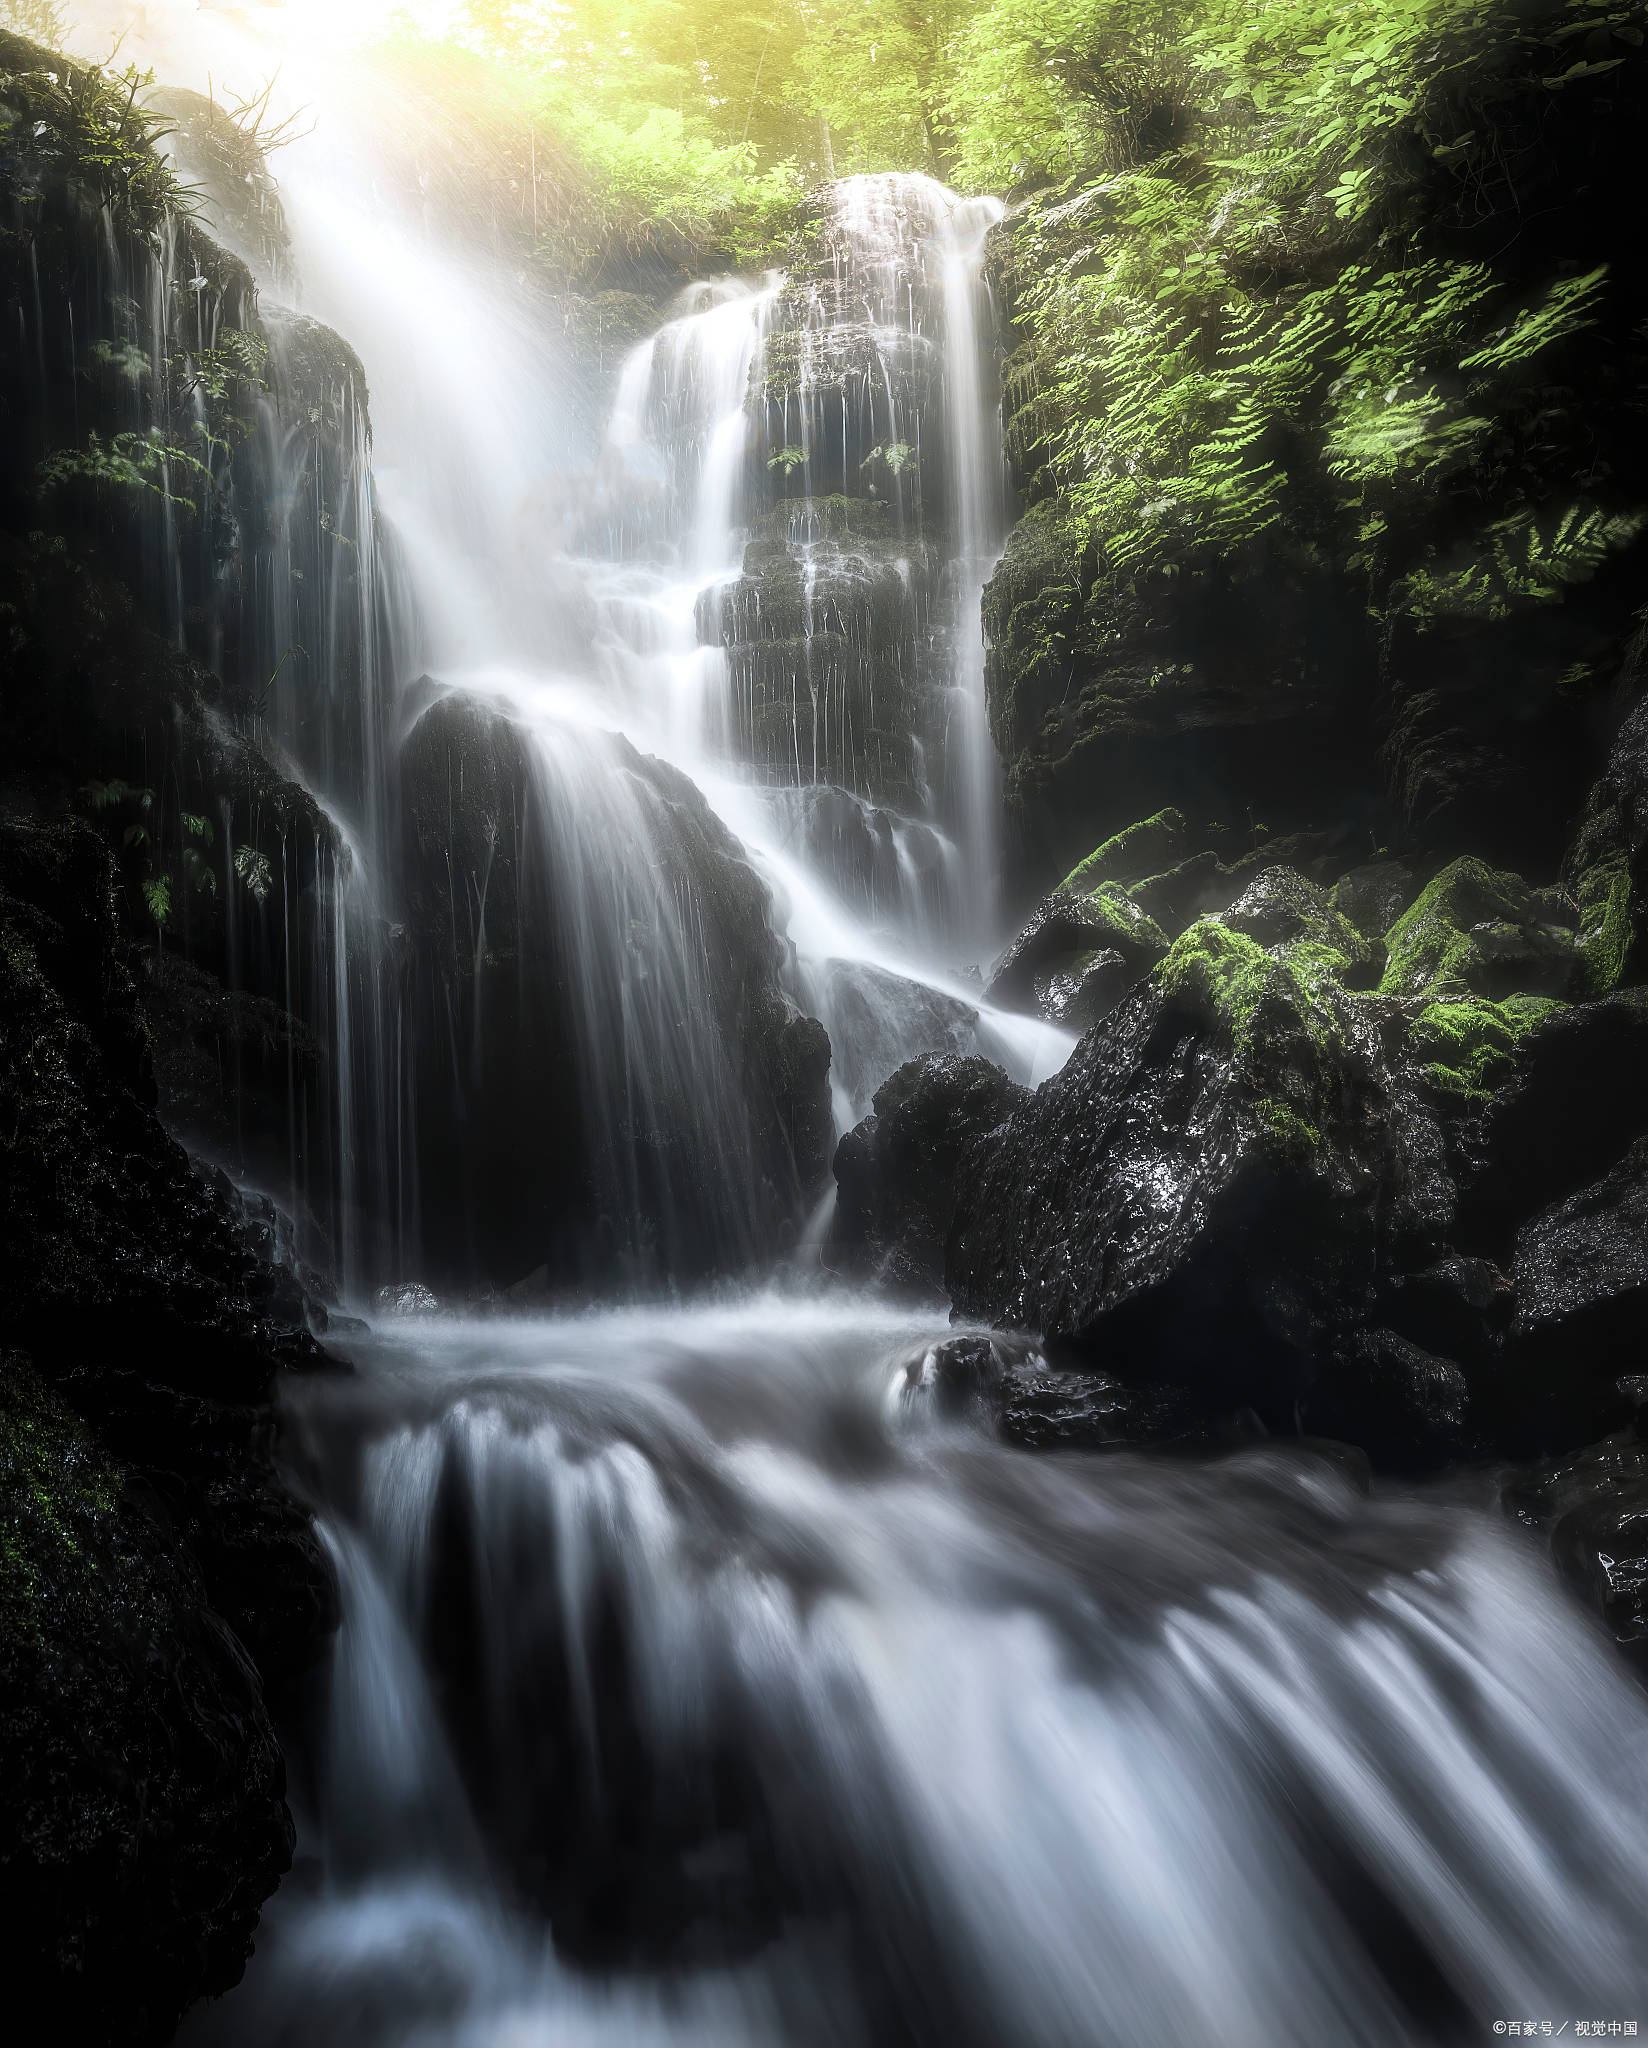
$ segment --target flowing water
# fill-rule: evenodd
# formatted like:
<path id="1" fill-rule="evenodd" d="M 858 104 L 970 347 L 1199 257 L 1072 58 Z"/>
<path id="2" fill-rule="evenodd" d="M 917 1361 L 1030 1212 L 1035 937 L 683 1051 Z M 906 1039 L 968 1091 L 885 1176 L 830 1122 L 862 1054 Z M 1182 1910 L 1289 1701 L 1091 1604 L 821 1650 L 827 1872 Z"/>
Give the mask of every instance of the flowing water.
<path id="1" fill-rule="evenodd" d="M 269 1909 L 244 1986 L 189 2024 L 196 2042 L 483 2048 L 561 2043 L 978 2044 L 1468 2042 L 1503 2021 L 1648 2020 L 1648 1721 L 1638 1692 L 1532 1546 L 1471 1497 L 1368 1491 L 1353 1461 L 1318 1446 L 1249 1445 L 1212 1460 L 1024 1454 L 932 1404 L 937 1321 L 808 1276 L 802 1255 L 778 1283 L 548 1319 L 388 1319 L 352 1347 L 354 1371 L 292 1392 L 292 1455 L 339 1573 L 344 1626 L 291 1739 L 300 1865 Z M 332 323 L 363 356 L 377 440 L 323 475 L 333 527 L 402 565 L 324 621 L 272 570 L 267 639 L 360 643 L 342 702 L 284 676 L 275 737 L 344 823 L 351 854 L 330 923 L 349 1211 L 396 1211 L 395 1242 L 416 1251 L 403 1167 L 419 1113 L 399 1070 L 408 1022 L 381 963 L 397 907 L 397 750 L 453 698 L 500 709 L 532 753 L 528 817 L 487 827 L 532 842 L 583 993 L 572 1056 L 615 1214 L 660 1204 L 623 1146 L 651 1091 L 693 1104 L 683 1181 L 660 1206 L 735 1274 L 760 1236 L 738 1088 L 714 1024 L 704 930 L 661 879 L 685 799 L 634 748 L 691 776 L 769 886 L 792 996 L 830 1029 L 837 1122 L 861 1116 L 881 1079 L 920 1049 L 981 1049 L 1030 1081 L 1056 1068 L 1069 1039 L 983 1004 L 974 970 L 997 942 L 998 800 L 985 716 L 978 601 L 1006 522 L 982 242 L 999 209 L 915 177 L 846 180 L 833 193 L 822 261 L 806 276 L 703 280 L 618 369 L 598 447 L 579 454 L 553 335 L 484 253 L 443 239 L 339 123 L 281 167 L 306 312 Z M 480 962 L 494 910 L 484 882 L 453 927 Z M 440 1085 L 462 1093 L 483 1040 L 478 1017 Z"/>

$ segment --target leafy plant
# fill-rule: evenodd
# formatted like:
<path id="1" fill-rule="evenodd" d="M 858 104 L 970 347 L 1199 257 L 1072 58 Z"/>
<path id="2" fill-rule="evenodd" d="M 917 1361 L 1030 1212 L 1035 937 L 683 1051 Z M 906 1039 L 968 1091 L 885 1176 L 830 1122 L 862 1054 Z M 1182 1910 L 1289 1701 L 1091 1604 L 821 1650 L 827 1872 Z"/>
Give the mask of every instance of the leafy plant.
<path id="1" fill-rule="evenodd" d="M 164 929 L 172 913 L 172 882 L 169 876 L 162 874 L 146 879 L 141 886 L 147 908 L 156 926 Z"/>
<path id="2" fill-rule="evenodd" d="M 213 400 L 222 400 L 238 387 L 248 386 L 256 390 L 264 389 L 268 344 L 259 336 L 236 327 L 223 328 L 216 348 L 199 351 L 179 359 L 184 390 L 197 389 Z"/>
<path id="3" fill-rule="evenodd" d="M 236 876 L 259 905 L 266 901 L 272 889 L 272 876 L 269 860 L 264 853 L 250 845 L 241 845 L 234 850 L 233 865 Z"/>
<path id="4" fill-rule="evenodd" d="M 797 469 L 803 466 L 807 459 L 806 450 L 791 446 L 785 446 L 773 452 L 767 459 L 767 469 L 779 471 L 787 478 Z"/>
<path id="5" fill-rule="evenodd" d="M 84 447 L 56 450 L 35 465 L 36 496 L 44 498 L 68 485 L 86 483 L 98 488 L 152 492 L 175 506 L 193 509 L 192 499 L 171 489 L 169 476 L 173 470 L 210 482 L 211 468 L 187 450 L 166 442 L 158 428 L 120 432 L 106 441 L 94 429 Z"/>

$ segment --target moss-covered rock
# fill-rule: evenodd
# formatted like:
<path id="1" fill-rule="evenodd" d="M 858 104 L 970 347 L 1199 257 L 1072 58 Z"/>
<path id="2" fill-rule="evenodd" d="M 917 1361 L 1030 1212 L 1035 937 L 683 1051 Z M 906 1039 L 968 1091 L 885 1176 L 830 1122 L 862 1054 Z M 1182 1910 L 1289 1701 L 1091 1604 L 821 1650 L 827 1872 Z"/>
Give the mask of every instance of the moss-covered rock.
<path id="1" fill-rule="evenodd" d="M 1426 1065 L 1433 1086 L 1467 1104 L 1483 1104 L 1512 1070 L 1519 1041 L 1560 1004 L 1549 998 L 1513 995 L 1498 1003 L 1475 997 L 1427 1003 L 1414 1021 L 1409 1042 L 1414 1056 Z"/>
<path id="2" fill-rule="evenodd" d="M 1572 934 L 1554 922 L 1550 908 L 1516 875 L 1492 870 L 1480 859 L 1464 857 L 1445 866 L 1387 933 L 1388 963 L 1380 987 L 1387 995 L 1425 995 L 1441 1003 L 1474 995 L 1494 1001 L 1508 994 L 1562 996 L 1571 989 L 1578 964 Z"/>
<path id="3" fill-rule="evenodd" d="M 1187 824 L 1181 811 L 1174 807 L 1166 807 L 1152 816 L 1140 820 L 1113 835 L 1068 873 L 1060 887 L 1068 891 L 1088 893 L 1104 882 L 1136 882 L 1175 867 L 1189 850 Z"/>

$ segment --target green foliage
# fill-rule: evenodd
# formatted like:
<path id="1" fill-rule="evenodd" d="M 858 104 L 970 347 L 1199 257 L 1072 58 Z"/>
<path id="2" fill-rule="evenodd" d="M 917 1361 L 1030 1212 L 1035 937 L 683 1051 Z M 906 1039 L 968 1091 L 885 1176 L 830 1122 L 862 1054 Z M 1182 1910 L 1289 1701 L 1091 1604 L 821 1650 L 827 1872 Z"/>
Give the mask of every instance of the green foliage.
<path id="1" fill-rule="evenodd" d="M 171 877 L 161 874 L 146 879 L 142 884 L 142 894 L 150 915 L 157 927 L 164 929 L 170 918 L 173 906 Z"/>
<path id="2" fill-rule="evenodd" d="M 26 38 L 40 47 L 51 50 L 61 47 L 67 26 L 67 11 L 59 0 L 0 0 L 0 26 Z"/>
<path id="3" fill-rule="evenodd" d="M 1457 559 L 1429 561 L 1416 538 L 1450 492 L 1468 517 L 1483 477 L 1504 478 L 1515 460 L 1549 461 L 1567 431 L 1562 374 L 1577 340 L 1604 315 L 1613 283 L 1604 267 L 1572 265 L 1531 294 L 1506 284 L 1490 263 L 1439 254 L 1425 244 L 1439 194 L 1427 180 L 1499 177 L 1495 119 L 1514 92 L 1540 94 L 1544 52 L 1602 38 L 1610 67 L 1641 46 L 1636 9 L 1583 0 L 1533 10 L 1514 0 L 1382 0 L 1358 11 L 1302 0 L 993 0 L 959 36 L 950 102 L 965 184 L 1043 181 L 1016 226 L 1005 264 L 1021 342 L 1003 381 L 1009 445 L 1034 494 L 1058 503 L 1094 619 L 1120 616 L 1145 577 L 1200 573 L 1261 543 L 1307 558 L 1327 548 L 1373 584 L 1376 608 L 1427 620 L 1551 602 L 1640 532 L 1636 509 L 1574 493 L 1552 507 L 1536 474 L 1510 516 L 1487 525 Z M 1596 460 L 1575 448 L 1574 472 Z M 1565 66 L 1575 85 L 1594 71 Z"/>
<path id="4" fill-rule="evenodd" d="M 775 450 L 767 459 L 767 467 L 771 470 L 779 470 L 786 478 L 805 464 L 807 458 L 805 449 L 786 446 Z"/>
<path id="5" fill-rule="evenodd" d="M 193 510 L 193 498 L 172 489 L 172 474 L 211 482 L 212 473 L 208 465 L 187 450 L 167 442 L 158 428 L 119 432 L 106 441 L 94 429 L 83 447 L 55 450 L 35 466 L 36 495 L 44 499 L 70 485 L 88 485 L 97 490 L 152 492 L 176 507 Z"/>
<path id="6" fill-rule="evenodd" d="M 879 464 L 885 467 L 892 476 L 897 477 L 914 464 L 916 459 L 916 452 L 913 444 L 902 441 L 893 441 L 872 449 L 860 464 L 860 469 L 867 469 Z"/>
<path id="7" fill-rule="evenodd" d="M 272 874 L 268 857 L 254 846 L 242 845 L 235 848 L 233 858 L 234 873 L 259 906 L 265 903 L 272 889 Z"/>
<path id="8" fill-rule="evenodd" d="M 80 793 L 83 800 L 93 812 L 102 812 L 134 804 L 146 813 L 154 802 L 152 789 L 132 786 L 118 777 L 107 781 L 94 780 L 83 786 Z"/>
<path id="9" fill-rule="evenodd" d="M 157 244 L 168 218 L 192 212 L 190 196 L 153 145 L 169 130 L 164 122 L 141 105 L 141 94 L 154 83 L 153 74 L 129 67 L 117 72 L 98 66 L 64 62 L 59 68 L 0 72 L 0 141 L 19 185 L 29 186 L 50 175 L 65 178 L 110 212 L 117 224 Z M 40 40 L 55 41 L 61 25 L 46 24 L 54 32 Z M 52 12 L 25 6 L 24 15 Z"/>
<path id="10" fill-rule="evenodd" d="M 198 389 L 211 399 L 220 400 L 248 386 L 252 391 L 264 389 L 268 344 L 261 336 L 229 326 L 221 331 L 217 347 L 186 356 L 180 360 L 181 381 L 185 390 Z"/>
<path id="11" fill-rule="evenodd" d="M 1580 994 L 1600 995 L 1618 986 L 1623 980 L 1635 938 L 1629 857 L 1617 851 L 1592 864 L 1581 874 L 1576 891 L 1581 939 Z"/>

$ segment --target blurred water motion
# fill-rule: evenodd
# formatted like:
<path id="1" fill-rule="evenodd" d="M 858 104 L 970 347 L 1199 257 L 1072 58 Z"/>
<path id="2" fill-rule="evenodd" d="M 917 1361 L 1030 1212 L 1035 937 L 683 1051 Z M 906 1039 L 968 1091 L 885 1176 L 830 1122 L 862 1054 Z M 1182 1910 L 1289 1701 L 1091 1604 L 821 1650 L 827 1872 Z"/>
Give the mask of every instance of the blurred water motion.
<path id="1" fill-rule="evenodd" d="M 1648 1722 L 1638 1693 L 1520 1537 L 1475 1505 L 1367 1491 L 1353 1456 L 1323 1447 L 1254 1445 L 1210 1462 L 1026 1456 L 932 1413 L 913 1367 L 944 1333 L 902 1313 L 767 1297 L 724 1308 L 508 1325 L 437 1324 L 366 1347 L 359 1381 L 306 1389 L 294 1420 L 346 1593 L 346 1621 L 310 1761 L 315 1895 L 277 1897 L 246 1986 L 190 2038 L 248 2043 L 839 2043 L 1447 2042 L 1479 2038 L 1498 2014 L 1635 2013 L 1648 1969 L 1639 1937 L 1648 1893 Z"/>

